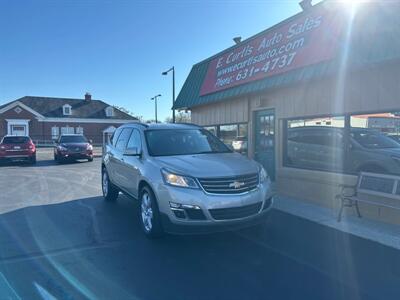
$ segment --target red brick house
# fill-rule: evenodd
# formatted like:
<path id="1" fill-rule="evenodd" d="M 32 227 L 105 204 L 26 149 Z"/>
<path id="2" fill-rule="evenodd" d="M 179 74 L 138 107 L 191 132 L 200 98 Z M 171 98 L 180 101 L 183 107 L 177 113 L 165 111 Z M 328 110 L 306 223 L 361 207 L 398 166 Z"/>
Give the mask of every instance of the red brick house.
<path id="1" fill-rule="evenodd" d="M 57 139 L 60 134 L 83 133 L 88 139 L 92 139 L 95 144 L 102 144 L 103 132 L 111 131 L 122 124 L 137 121 L 137 118 L 125 113 L 114 107 L 100 100 L 92 100 L 90 94 L 86 94 L 84 99 L 57 98 L 26 96 L 0 106 L 0 138 L 6 135 L 28 135 L 38 144 L 51 144 L 53 140 Z"/>

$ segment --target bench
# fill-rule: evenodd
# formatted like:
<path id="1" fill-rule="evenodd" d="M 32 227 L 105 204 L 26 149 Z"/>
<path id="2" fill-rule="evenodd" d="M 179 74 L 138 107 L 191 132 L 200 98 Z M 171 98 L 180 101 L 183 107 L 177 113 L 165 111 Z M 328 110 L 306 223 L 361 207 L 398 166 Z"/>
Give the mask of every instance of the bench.
<path id="1" fill-rule="evenodd" d="M 357 185 L 340 184 L 341 192 L 335 198 L 340 201 L 340 209 L 338 214 L 337 221 L 340 222 L 342 218 L 343 211 L 345 207 L 355 208 L 358 217 L 362 218 L 358 203 L 360 202 L 372 205 L 394 209 L 400 209 L 400 176 L 379 174 L 366 172 L 361 172 L 358 177 Z"/>

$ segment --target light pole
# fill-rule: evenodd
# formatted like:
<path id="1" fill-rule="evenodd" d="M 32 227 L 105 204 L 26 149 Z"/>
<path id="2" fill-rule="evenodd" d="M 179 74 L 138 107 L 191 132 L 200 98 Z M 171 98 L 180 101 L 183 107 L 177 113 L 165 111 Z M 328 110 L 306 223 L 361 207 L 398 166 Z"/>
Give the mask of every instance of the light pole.
<path id="1" fill-rule="evenodd" d="M 162 75 L 167 75 L 171 70 L 172 72 L 172 106 L 172 122 L 175 123 L 175 111 L 173 107 L 174 107 L 175 97 L 175 70 L 173 65 L 171 68 L 166 71 L 162 72 Z"/>
<path id="2" fill-rule="evenodd" d="M 150 99 L 155 101 L 155 119 L 156 123 L 158 123 L 157 114 L 157 101 L 158 97 L 161 97 L 161 94 L 159 94 L 155 96 Z"/>

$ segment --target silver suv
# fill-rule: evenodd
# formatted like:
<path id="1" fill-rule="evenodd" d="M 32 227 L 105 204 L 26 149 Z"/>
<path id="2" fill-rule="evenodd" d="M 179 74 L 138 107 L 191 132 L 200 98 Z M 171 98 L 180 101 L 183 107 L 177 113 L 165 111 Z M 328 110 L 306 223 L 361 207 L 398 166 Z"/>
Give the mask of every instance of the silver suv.
<path id="1" fill-rule="evenodd" d="M 105 146 L 102 164 L 102 187 L 104 198 L 108 201 L 115 201 L 120 191 L 140 201 L 139 216 L 144 233 L 150 237 L 157 237 L 165 233 L 202 233 L 232 229 L 256 224 L 264 220 L 273 203 L 269 177 L 264 168 L 258 163 L 230 150 L 226 145 L 208 131 L 195 125 L 171 124 L 145 124 L 135 123 L 121 126 L 116 130 L 109 143 Z"/>

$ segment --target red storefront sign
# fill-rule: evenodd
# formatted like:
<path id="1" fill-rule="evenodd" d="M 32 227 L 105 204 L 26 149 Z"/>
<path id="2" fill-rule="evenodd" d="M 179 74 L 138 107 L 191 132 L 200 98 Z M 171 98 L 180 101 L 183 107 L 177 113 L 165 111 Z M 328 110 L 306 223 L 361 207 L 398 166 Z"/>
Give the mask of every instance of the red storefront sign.
<path id="1" fill-rule="evenodd" d="M 340 37 L 345 20 L 342 10 L 334 9 L 327 9 L 322 6 L 287 23 L 272 29 L 222 54 L 211 61 L 208 68 L 207 73 L 200 91 L 201 96 L 267 77 L 283 73 L 292 70 L 332 59 L 337 53 Z"/>

